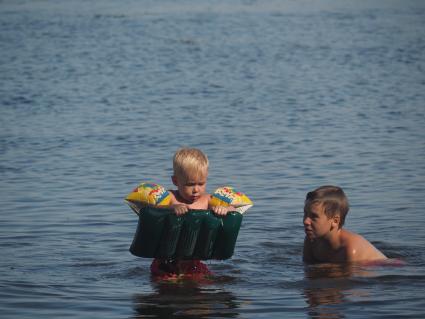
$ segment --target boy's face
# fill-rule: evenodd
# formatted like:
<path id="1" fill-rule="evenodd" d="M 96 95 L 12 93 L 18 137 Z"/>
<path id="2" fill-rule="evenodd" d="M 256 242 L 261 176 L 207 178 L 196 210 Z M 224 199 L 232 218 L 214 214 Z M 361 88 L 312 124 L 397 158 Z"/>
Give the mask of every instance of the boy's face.
<path id="1" fill-rule="evenodd" d="M 325 237 L 330 234 L 332 228 L 339 225 L 337 223 L 335 226 L 336 218 L 330 218 L 325 214 L 325 210 L 322 204 L 316 203 L 317 204 L 310 205 L 305 208 L 304 217 L 303 221 L 305 233 L 308 239 L 312 241 L 316 239 Z"/>
<path id="2" fill-rule="evenodd" d="M 196 202 L 201 196 L 205 194 L 207 181 L 208 172 L 204 172 L 203 174 L 195 175 L 190 175 L 186 177 L 178 176 L 174 175 L 172 178 L 173 183 L 177 186 L 179 194 L 183 200 L 189 204 Z"/>

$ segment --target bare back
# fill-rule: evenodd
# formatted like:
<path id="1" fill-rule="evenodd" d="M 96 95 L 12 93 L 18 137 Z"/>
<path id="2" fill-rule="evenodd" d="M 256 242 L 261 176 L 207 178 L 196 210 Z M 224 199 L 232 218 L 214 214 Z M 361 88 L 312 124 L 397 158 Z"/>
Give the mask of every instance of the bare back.
<path id="1" fill-rule="evenodd" d="M 366 261 L 381 260 L 388 258 L 367 240 L 362 236 L 343 229 L 341 232 L 341 243 L 345 249 L 347 261 L 350 262 Z"/>
<path id="2" fill-rule="evenodd" d="M 321 239 L 313 241 L 305 240 L 304 243 L 304 248 L 303 257 L 304 261 L 312 263 L 323 262 L 340 263 L 383 260 L 388 258 L 382 253 L 367 240 L 363 237 L 359 235 L 343 229 L 338 232 L 338 235 L 331 239 L 325 240 Z"/>

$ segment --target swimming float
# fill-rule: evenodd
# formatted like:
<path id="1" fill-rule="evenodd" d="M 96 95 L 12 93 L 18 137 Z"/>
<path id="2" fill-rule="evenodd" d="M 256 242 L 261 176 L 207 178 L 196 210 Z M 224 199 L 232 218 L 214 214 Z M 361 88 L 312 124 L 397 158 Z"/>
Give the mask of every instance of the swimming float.
<path id="1" fill-rule="evenodd" d="M 177 216 L 172 209 L 146 206 L 140 214 L 137 229 L 130 247 L 130 252 L 136 256 L 149 258 L 170 259 L 197 259 L 201 260 L 214 259 L 224 260 L 230 258 L 233 254 L 243 215 L 238 212 L 229 212 L 225 217 L 217 216 L 210 210 L 189 210 L 189 212 L 181 216 Z"/>
<path id="2" fill-rule="evenodd" d="M 214 259 L 224 260 L 230 258 L 233 254 L 244 212 L 254 205 L 244 193 L 236 191 L 232 186 L 218 187 L 211 196 L 209 206 L 235 206 L 235 211 L 230 212 L 225 216 L 217 216 L 210 210 L 192 210 L 181 216 L 177 216 L 169 206 L 171 198 L 170 194 L 164 187 L 155 183 L 145 182 L 139 184 L 125 199 L 130 208 L 139 216 L 138 226 L 129 251 L 136 256 L 148 258 L 155 258 L 164 260 L 183 259 L 201 260 Z"/>

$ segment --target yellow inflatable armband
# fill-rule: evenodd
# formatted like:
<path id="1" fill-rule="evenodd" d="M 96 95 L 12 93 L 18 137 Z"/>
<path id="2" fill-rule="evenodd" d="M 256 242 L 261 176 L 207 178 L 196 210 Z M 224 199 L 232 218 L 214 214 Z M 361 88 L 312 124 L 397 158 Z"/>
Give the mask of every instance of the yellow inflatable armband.
<path id="1" fill-rule="evenodd" d="M 234 206 L 236 209 L 236 211 L 242 214 L 251 207 L 253 206 L 253 203 L 244 193 L 236 191 L 233 187 L 228 186 L 224 187 L 221 187 L 215 190 L 211 197 L 209 204 L 211 206 Z"/>
<path id="2" fill-rule="evenodd" d="M 160 185 L 153 183 L 142 183 L 132 191 L 125 199 L 127 203 L 134 212 L 139 215 L 142 209 L 148 206 L 153 206 L 157 207 L 164 206 L 169 206 L 171 198 L 170 194 L 165 188 Z"/>

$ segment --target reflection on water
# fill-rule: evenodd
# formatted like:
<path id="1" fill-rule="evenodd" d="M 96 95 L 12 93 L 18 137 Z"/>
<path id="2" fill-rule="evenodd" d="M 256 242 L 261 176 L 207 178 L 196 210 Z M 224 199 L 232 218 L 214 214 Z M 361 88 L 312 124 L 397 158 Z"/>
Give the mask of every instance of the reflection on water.
<path id="1" fill-rule="evenodd" d="M 307 305 L 309 318 L 341 318 L 350 317 L 354 313 L 349 310 L 356 307 L 356 314 L 360 318 L 379 317 L 388 318 L 388 308 L 397 305 L 397 319 L 402 312 L 407 318 L 417 318 L 413 313 L 419 304 L 423 304 L 422 294 L 413 294 L 406 298 L 402 295 L 403 287 L 410 287 L 413 291 L 416 285 L 422 286 L 424 276 L 417 272 L 417 268 L 404 260 L 396 259 L 390 259 L 385 261 L 350 264 L 325 264 L 309 265 L 304 267 L 304 278 L 301 295 Z M 363 305 L 374 305 L 373 314 Z M 380 293 L 385 290 L 385 294 Z"/>
<path id="2" fill-rule="evenodd" d="M 307 300 L 309 304 L 309 308 L 308 313 L 311 318 L 345 318 L 344 314 L 340 310 L 331 306 L 333 305 L 342 304 L 344 301 L 343 295 L 339 289 L 335 288 L 324 288 L 326 289 L 310 290 L 305 291 L 305 295 Z"/>
<path id="3" fill-rule="evenodd" d="M 314 265 L 309 265 L 305 267 L 305 277 L 309 279 L 332 278 L 340 278 L 349 277 L 353 272 L 353 266 L 350 264 L 316 264 Z"/>
<path id="4" fill-rule="evenodd" d="M 308 305 L 309 309 L 308 313 L 311 318 L 345 318 L 344 314 L 338 306 L 349 302 L 349 296 L 356 295 L 364 295 L 366 292 L 353 285 L 353 283 L 349 278 L 356 277 L 368 277 L 373 275 L 372 271 L 362 268 L 357 265 L 349 264 L 318 264 L 316 265 L 310 265 L 305 267 L 305 277 L 307 281 L 304 287 L 303 294 Z"/>
<path id="5" fill-rule="evenodd" d="M 148 294 L 137 294 L 133 297 L 135 314 L 134 318 L 208 318 L 212 317 L 229 318 L 233 318 L 238 316 L 238 302 L 233 294 L 219 289 L 207 286 L 201 286 L 197 283 L 192 281 L 186 281 L 184 282 L 157 282 L 153 283 L 155 292 Z"/>

